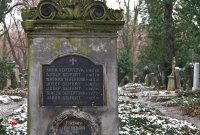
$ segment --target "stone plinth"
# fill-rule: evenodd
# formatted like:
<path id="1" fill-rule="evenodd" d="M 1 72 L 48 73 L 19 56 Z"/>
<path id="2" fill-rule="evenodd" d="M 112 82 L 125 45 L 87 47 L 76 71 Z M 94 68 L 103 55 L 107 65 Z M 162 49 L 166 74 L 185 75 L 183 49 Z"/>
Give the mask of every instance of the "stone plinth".
<path id="1" fill-rule="evenodd" d="M 169 75 L 171 76 L 168 76 L 168 85 L 167 90 L 170 91 L 174 91 L 175 89 L 175 77 L 173 75 Z"/>
<path id="2" fill-rule="evenodd" d="M 28 118 L 28 135 L 50 135 L 71 134 L 100 135 L 118 135 L 118 111 L 117 78 L 117 52 L 116 45 L 117 31 L 121 29 L 124 23 L 121 19 L 123 15 L 121 10 L 114 10 L 110 9 L 102 2 L 91 0 L 74 1 L 66 2 L 61 0 L 55 1 L 42 0 L 36 8 L 27 9 L 23 10 L 22 15 L 23 20 L 22 24 L 29 38 L 29 69 Z"/>
<path id="3" fill-rule="evenodd" d="M 170 75 L 168 77 L 168 84 L 167 89 L 168 91 L 172 91 L 176 89 L 175 78 L 176 80 L 175 68 L 176 62 L 175 57 L 173 57 L 172 64 L 172 71 Z"/>

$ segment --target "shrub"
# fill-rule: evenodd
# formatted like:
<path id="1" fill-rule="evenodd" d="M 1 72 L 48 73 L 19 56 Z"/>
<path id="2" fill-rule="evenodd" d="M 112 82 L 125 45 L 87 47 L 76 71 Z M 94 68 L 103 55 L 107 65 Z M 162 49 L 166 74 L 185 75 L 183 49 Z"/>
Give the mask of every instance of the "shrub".
<path id="1" fill-rule="evenodd" d="M 13 71 L 11 72 L 10 72 L 11 86 L 11 88 L 16 89 L 18 84 L 17 81 L 16 77 L 15 76 L 15 72 Z"/>
<path id="2" fill-rule="evenodd" d="M 2 89 L 6 86 L 7 82 L 7 79 L 11 77 L 11 75 L 10 75 L 13 71 L 14 65 L 8 64 L 6 60 L 0 60 L 0 89 Z"/>
<path id="3" fill-rule="evenodd" d="M 0 135 L 6 135 L 6 132 L 4 127 L 1 123 L 3 120 L 4 119 L 0 119 L 0 131 Z"/>

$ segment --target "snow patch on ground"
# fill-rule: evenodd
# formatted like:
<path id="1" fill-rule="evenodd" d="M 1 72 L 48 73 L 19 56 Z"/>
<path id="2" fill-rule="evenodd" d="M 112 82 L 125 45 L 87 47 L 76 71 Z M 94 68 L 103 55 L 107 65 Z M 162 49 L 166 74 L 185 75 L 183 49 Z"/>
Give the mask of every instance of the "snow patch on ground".
<path id="1" fill-rule="evenodd" d="M 132 99 L 128 97 L 129 93 L 125 89 L 121 88 L 119 88 L 119 108 L 120 128 L 120 135 L 143 135 L 141 134 L 148 135 L 181 135 L 185 134 L 190 135 L 196 135 L 200 134 L 200 130 L 193 124 L 186 121 L 175 119 L 168 117 L 162 115 L 160 111 L 146 104 L 143 104 Z M 141 88 L 144 86 L 138 85 L 133 85 L 131 86 L 135 86 L 141 90 L 142 92 Z M 162 96 L 166 93 L 162 92 L 160 93 Z M 145 95 L 149 95 L 145 92 L 144 90 Z M 174 93 L 171 95 L 174 96 Z"/>
<path id="2" fill-rule="evenodd" d="M 10 102 L 14 102 L 13 101 L 10 97 L 6 95 L 2 95 L 1 97 L 0 95 L 0 103 L 7 104 L 12 103 Z"/>

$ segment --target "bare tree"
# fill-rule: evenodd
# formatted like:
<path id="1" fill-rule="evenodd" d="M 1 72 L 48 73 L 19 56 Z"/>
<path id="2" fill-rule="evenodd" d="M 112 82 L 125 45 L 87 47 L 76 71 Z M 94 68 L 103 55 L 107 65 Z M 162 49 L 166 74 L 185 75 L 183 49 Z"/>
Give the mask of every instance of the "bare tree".
<path id="1" fill-rule="evenodd" d="M 38 0 L 24 0 L 19 3 L 11 3 L 14 5 L 10 5 L 10 8 L 5 12 L 4 13 L 5 18 L 1 19 L 2 31 L 0 34 L 1 37 L 7 40 L 6 41 L 3 45 L 4 45 L 3 48 L 5 50 L 5 43 L 8 49 L 8 51 L 2 51 L 5 53 L 6 52 L 10 54 L 4 55 L 3 56 L 3 57 L 7 56 L 8 58 L 6 59 L 14 60 L 19 67 L 20 72 L 22 72 L 22 69 L 27 68 L 27 46 L 26 37 L 24 34 L 20 21 L 21 21 L 20 16 L 21 8 L 33 6 L 37 4 L 38 2 Z M 7 15 L 7 19 L 6 17 Z"/>

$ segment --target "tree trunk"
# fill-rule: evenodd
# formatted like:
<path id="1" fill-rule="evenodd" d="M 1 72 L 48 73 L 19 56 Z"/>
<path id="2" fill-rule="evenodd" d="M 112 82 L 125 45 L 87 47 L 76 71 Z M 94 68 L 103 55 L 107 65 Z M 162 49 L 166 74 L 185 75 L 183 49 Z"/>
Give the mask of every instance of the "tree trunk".
<path id="1" fill-rule="evenodd" d="M 164 45 L 166 49 L 167 53 L 168 59 L 166 62 L 167 67 L 168 67 L 165 73 L 167 75 L 166 77 L 170 74 L 171 74 L 172 69 L 171 64 L 171 60 L 172 62 L 173 57 L 175 57 L 175 44 L 174 39 L 175 41 L 174 36 L 175 38 L 174 30 L 173 19 L 172 15 L 173 11 L 173 5 L 172 0 L 166 1 L 168 0 L 165 0 L 164 9 L 164 32 L 165 30 L 164 35 Z M 166 80 L 168 80 L 167 78 Z"/>
<path id="2" fill-rule="evenodd" d="M 6 35 L 9 46 L 10 47 L 13 58 L 15 61 L 17 65 L 18 63 L 19 67 L 19 71 L 22 72 L 22 65 L 20 61 L 17 57 L 17 55 L 14 49 L 14 45 L 12 43 L 11 38 L 9 34 L 8 29 L 4 20 L 3 22 L 6 33 Z"/>
<path id="3" fill-rule="evenodd" d="M 165 3 L 164 6 L 164 15 L 165 31 L 165 37 L 164 44 L 166 47 L 168 51 L 168 56 L 170 56 L 170 62 L 175 55 L 174 39 L 174 31 L 173 20 L 172 16 L 173 8 L 173 4 L 171 0 L 170 1 Z"/>

